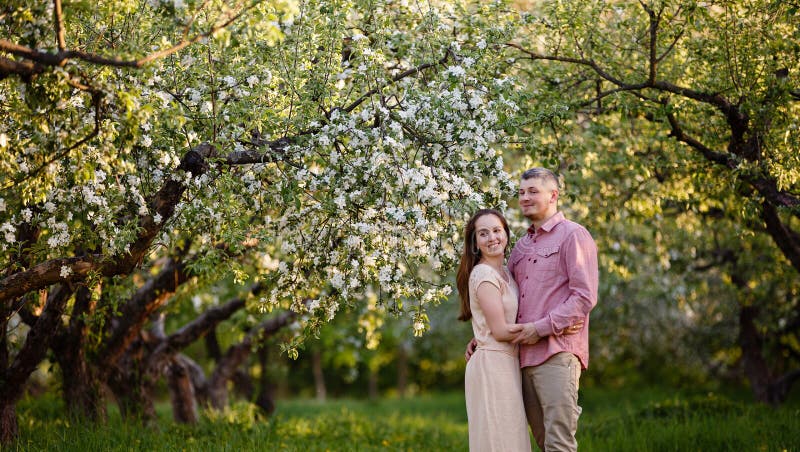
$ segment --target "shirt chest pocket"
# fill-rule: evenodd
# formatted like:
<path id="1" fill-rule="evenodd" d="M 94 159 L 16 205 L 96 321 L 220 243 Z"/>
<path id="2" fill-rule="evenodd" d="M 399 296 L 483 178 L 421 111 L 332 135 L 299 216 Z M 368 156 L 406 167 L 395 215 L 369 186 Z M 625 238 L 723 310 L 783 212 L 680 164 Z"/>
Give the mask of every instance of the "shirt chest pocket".
<path id="1" fill-rule="evenodd" d="M 553 278 L 557 275 L 559 267 L 559 246 L 554 247 L 545 247 L 537 249 L 534 256 L 535 263 L 534 266 L 534 275 L 535 279 L 542 282 L 551 280 Z"/>

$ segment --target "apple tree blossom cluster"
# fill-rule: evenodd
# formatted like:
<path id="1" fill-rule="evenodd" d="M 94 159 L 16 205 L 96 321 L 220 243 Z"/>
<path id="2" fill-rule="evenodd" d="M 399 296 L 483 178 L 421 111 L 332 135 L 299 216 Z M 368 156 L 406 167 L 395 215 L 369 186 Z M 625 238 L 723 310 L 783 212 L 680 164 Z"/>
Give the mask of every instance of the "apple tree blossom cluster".
<path id="1" fill-rule="evenodd" d="M 378 298 L 373 309 L 407 312 L 416 335 L 427 330 L 426 306 L 449 295 L 448 277 L 457 264 L 464 219 L 479 206 L 503 206 L 502 198 L 513 189 L 503 162 L 504 129 L 518 111 L 515 94 L 503 70 L 502 44 L 510 33 L 501 3 L 305 1 L 259 4 L 219 33 L 140 69 L 94 67 L 97 92 L 75 88 L 69 66 L 44 74 L 33 83 L 0 82 L 0 107 L 9 120 L 0 124 L 0 165 L 4 174 L 0 191 L 0 264 L 11 269 L 25 254 L 33 263 L 90 252 L 110 258 L 127 254 L 146 218 L 160 229 L 141 267 L 158 267 L 159 259 L 179 249 L 194 259 L 193 271 L 209 285 L 234 275 L 236 280 L 260 280 L 267 286 L 258 303 L 263 309 L 290 308 L 299 314 L 298 337 L 314 333 L 341 310 L 365 305 L 369 293 Z M 219 16 L 197 14 L 193 2 L 147 1 L 138 40 L 124 44 L 158 47 L 180 39 L 187 25 L 198 27 Z M 170 218 L 162 217 L 152 199 L 169 182 L 177 182 L 186 189 Z M 187 152 L 203 143 L 211 145 L 214 152 L 203 155 L 207 169 L 201 175 L 177 169 Z M 153 25 L 166 8 L 179 19 L 169 35 Z M 63 268 L 62 278 L 73 277 L 70 267 Z M 22 237 L 32 227 L 37 234 Z"/>

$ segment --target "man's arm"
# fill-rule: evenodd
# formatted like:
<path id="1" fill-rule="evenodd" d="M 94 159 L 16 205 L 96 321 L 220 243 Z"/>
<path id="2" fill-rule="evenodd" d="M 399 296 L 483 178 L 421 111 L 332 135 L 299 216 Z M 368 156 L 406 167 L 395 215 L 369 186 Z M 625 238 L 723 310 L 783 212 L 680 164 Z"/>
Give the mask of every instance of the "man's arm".
<path id="1" fill-rule="evenodd" d="M 597 248 L 594 241 L 588 231 L 581 227 L 572 233 L 561 246 L 567 263 L 569 294 L 568 298 L 551 311 L 544 318 L 537 320 L 533 324 L 537 333 L 540 337 L 568 333 L 571 326 L 583 321 L 597 303 L 598 277 Z"/>

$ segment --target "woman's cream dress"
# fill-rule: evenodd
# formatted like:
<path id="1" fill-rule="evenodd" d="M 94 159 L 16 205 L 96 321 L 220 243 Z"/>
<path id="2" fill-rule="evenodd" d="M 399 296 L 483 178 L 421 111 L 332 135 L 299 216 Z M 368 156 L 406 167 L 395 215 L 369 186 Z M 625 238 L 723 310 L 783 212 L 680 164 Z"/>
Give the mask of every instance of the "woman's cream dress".
<path id="1" fill-rule="evenodd" d="M 465 377 L 465 387 L 469 432 L 469 451 L 530 451 L 531 447 L 521 389 L 521 377 L 517 346 L 509 343 L 496 341 L 492 336 L 487 322 L 476 297 L 477 287 L 483 282 L 488 282 L 500 289 L 506 322 L 510 324 L 516 323 L 518 304 L 518 288 L 507 269 L 503 267 L 503 276 L 487 264 L 477 264 L 471 272 L 469 283 L 469 292 L 473 331 L 478 344 L 475 352 L 467 363 Z"/>

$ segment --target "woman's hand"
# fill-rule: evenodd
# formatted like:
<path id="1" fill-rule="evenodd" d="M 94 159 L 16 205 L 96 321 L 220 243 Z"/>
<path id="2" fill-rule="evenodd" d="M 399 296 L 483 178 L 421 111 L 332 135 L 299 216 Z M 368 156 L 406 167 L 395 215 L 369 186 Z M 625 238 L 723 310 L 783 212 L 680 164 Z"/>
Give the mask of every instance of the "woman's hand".
<path id="1" fill-rule="evenodd" d="M 532 345 L 538 342 L 541 338 L 535 328 L 533 323 L 526 323 L 524 324 L 515 324 L 515 326 L 519 327 L 519 331 L 517 331 L 516 336 L 511 342 L 516 344 L 520 344 Z M 575 334 L 581 331 L 584 325 L 584 321 L 583 320 L 563 329 L 561 333 L 562 335 Z"/>
<path id="2" fill-rule="evenodd" d="M 516 336 L 511 342 L 515 344 L 520 344 L 532 345 L 539 341 L 540 337 L 533 323 L 526 323 L 522 324 L 515 324 L 520 327 L 520 330 Z"/>
<path id="3" fill-rule="evenodd" d="M 477 346 L 477 342 L 475 338 L 473 337 L 472 339 L 467 345 L 465 352 L 465 361 L 467 361 L 468 362 L 473 353 L 474 353 Z"/>
<path id="4" fill-rule="evenodd" d="M 515 335 L 519 333 L 524 329 L 524 325 L 522 324 L 508 324 L 507 326 L 507 330 L 509 334 Z"/>

